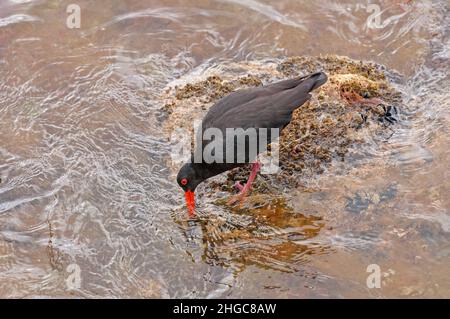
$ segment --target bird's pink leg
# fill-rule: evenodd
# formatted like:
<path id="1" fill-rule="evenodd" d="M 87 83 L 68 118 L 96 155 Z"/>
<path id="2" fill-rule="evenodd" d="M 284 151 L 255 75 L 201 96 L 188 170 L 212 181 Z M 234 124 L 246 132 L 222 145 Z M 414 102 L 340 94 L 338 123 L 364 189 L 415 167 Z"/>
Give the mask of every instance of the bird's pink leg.
<path id="1" fill-rule="evenodd" d="M 236 182 L 235 187 L 239 189 L 241 191 L 240 192 L 237 199 L 242 200 L 244 199 L 247 193 L 251 188 L 253 181 L 254 183 L 255 178 L 261 167 L 260 163 L 256 161 L 255 163 L 252 163 L 252 170 L 250 174 L 249 178 L 245 186 L 242 185 L 238 182 Z M 233 199 L 229 202 L 231 203 L 236 201 L 237 200 Z"/>
<path id="2" fill-rule="evenodd" d="M 256 162 L 252 164 L 252 170 L 251 172 L 248 180 L 244 187 L 242 189 L 240 193 L 243 197 L 245 196 L 247 192 L 251 189 L 252 184 L 254 181 L 258 172 L 259 171 L 261 166 L 259 162 Z"/>
<path id="3" fill-rule="evenodd" d="M 237 181 L 234 186 L 240 191 L 242 191 L 244 188 L 244 186 L 238 181 Z"/>

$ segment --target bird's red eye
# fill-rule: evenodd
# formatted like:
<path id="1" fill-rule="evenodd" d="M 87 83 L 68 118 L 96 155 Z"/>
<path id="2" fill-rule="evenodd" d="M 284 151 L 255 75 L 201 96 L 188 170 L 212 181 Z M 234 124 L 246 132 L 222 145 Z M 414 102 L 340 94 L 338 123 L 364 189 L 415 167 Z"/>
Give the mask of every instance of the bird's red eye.
<path id="1" fill-rule="evenodd" d="M 181 181 L 181 183 L 183 186 L 187 185 L 188 181 L 186 178 L 183 178 Z"/>

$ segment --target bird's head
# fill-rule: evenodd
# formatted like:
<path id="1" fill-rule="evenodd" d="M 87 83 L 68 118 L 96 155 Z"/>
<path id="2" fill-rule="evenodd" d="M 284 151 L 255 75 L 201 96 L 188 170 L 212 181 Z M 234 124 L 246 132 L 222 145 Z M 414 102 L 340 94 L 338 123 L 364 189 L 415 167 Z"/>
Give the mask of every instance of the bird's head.
<path id="1" fill-rule="evenodd" d="M 180 187 L 184 190 L 186 202 L 189 213 L 190 216 L 194 216 L 195 212 L 195 190 L 198 185 L 204 180 L 201 176 L 196 169 L 195 165 L 190 163 L 186 163 L 188 164 L 184 164 L 178 173 L 177 177 L 177 181 Z"/>

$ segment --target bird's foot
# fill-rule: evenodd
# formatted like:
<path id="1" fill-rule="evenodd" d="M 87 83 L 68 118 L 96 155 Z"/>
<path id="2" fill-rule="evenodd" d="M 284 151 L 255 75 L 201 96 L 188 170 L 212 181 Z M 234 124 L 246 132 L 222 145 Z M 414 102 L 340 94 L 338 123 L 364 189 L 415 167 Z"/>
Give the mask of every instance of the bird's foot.
<path id="1" fill-rule="evenodd" d="M 246 192 L 242 192 L 236 195 L 233 195 L 228 201 L 228 205 L 234 206 L 235 205 L 238 203 L 241 204 L 245 201 L 246 196 Z"/>
<path id="2" fill-rule="evenodd" d="M 236 188 L 240 191 L 239 194 L 232 196 L 232 197 L 228 202 L 229 205 L 234 205 L 238 202 L 240 202 L 242 204 L 244 202 L 248 192 L 249 192 L 251 188 L 251 184 L 248 183 L 250 182 L 247 182 L 244 187 L 240 182 L 236 182 L 235 185 Z"/>
<path id="3" fill-rule="evenodd" d="M 252 171 L 247 182 L 244 187 L 239 181 L 234 184 L 234 186 L 241 192 L 237 195 L 232 197 L 228 202 L 229 205 L 233 205 L 237 203 L 238 202 L 243 203 L 247 194 L 251 189 L 252 185 L 253 182 L 256 177 L 256 175 L 262 165 L 258 162 L 256 162 L 252 164 Z"/>

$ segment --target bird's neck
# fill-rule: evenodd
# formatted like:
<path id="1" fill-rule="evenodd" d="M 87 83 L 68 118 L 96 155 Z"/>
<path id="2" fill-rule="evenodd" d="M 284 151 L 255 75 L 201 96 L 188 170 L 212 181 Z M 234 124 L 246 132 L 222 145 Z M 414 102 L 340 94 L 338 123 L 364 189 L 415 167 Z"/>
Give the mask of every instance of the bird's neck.
<path id="1" fill-rule="evenodd" d="M 217 173 L 214 169 L 214 166 L 212 166 L 206 163 L 195 163 L 197 164 L 193 164 L 196 172 L 203 180 L 205 180 L 213 176 L 217 175 Z"/>

